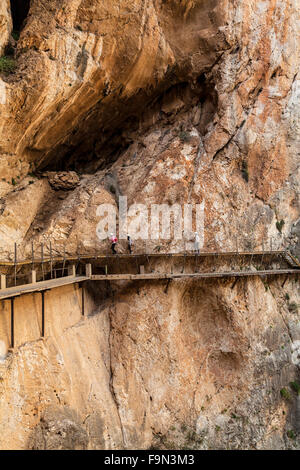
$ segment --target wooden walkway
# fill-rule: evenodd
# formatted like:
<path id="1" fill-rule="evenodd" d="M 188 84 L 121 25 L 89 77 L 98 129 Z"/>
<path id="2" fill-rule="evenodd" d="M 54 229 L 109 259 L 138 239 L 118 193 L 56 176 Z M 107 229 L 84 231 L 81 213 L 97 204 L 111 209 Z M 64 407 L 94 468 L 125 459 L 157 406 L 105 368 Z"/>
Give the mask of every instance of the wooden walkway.
<path id="1" fill-rule="evenodd" d="M 249 271 L 225 272 L 215 272 L 181 273 L 157 273 L 129 274 L 115 274 L 101 275 L 79 276 L 68 276 L 56 279 L 37 282 L 0 290 L 0 301 L 3 300 L 17 297 L 28 294 L 50 290 L 72 284 L 80 283 L 86 281 L 126 281 L 149 280 L 196 279 L 232 278 L 241 277 L 249 277 L 260 276 L 258 277 L 285 275 L 300 274 L 300 270 L 294 269 L 283 269 L 277 270 L 272 270 Z"/>
<path id="2" fill-rule="evenodd" d="M 52 278 L 53 271 L 50 279 L 36 282 L 36 273 L 33 269 L 32 283 L 6 288 L 5 274 L 1 276 L 0 301 L 36 292 L 42 292 L 67 285 L 89 281 L 120 281 L 125 280 L 129 281 L 146 280 L 199 279 L 232 278 L 242 277 L 291 275 L 300 273 L 300 263 L 290 252 L 282 250 L 276 251 L 263 251 L 253 252 L 249 251 L 235 252 L 201 252 L 197 254 L 193 252 L 177 253 L 150 253 L 133 254 L 101 255 L 93 257 L 88 255 L 82 256 L 79 259 L 75 256 L 36 260 L 34 266 L 50 262 L 52 267 L 56 263 L 64 263 L 63 273 L 62 277 Z M 195 258 L 195 260 L 212 257 L 219 260 L 223 257 L 227 258 L 245 258 L 250 257 L 250 266 L 255 256 L 261 258 L 261 266 L 257 268 L 241 268 L 240 270 L 224 271 L 215 268 L 208 268 L 208 271 L 199 271 L 197 265 L 193 272 L 185 272 L 185 259 Z M 157 259 L 162 258 L 171 261 L 172 266 L 164 272 L 146 272 L 143 262 L 149 263 L 151 259 Z M 130 261 L 134 261 L 134 266 L 141 269 L 139 274 L 122 273 L 121 262 L 122 259 L 124 270 L 124 262 L 128 262 L 127 268 L 130 272 Z M 288 266 L 270 268 L 267 260 L 264 267 L 263 261 L 268 255 L 272 259 L 276 258 Z M 173 259 L 181 259 L 183 267 L 182 272 L 173 272 Z M 85 267 L 85 275 L 76 275 L 76 264 Z M 0 266 L 16 267 L 16 263 L 0 261 Z M 18 267 L 31 265 L 32 261 L 25 260 L 17 263 Z M 96 274 L 100 267 L 106 272 L 102 274 Z M 65 271 L 69 271 L 67 276 L 63 276 Z M 69 269 L 65 266 L 65 262 L 69 264 Z M 97 272 L 93 274 L 94 267 Z M 117 265 L 117 273 L 114 272 Z"/>
<path id="3" fill-rule="evenodd" d="M 10 300 L 10 348 L 14 350 L 15 340 L 15 299 L 20 296 L 37 293 L 41 293 L 41 338 L 45 337 L 45 331 L 46 299 L 45 292 L 63 286 L 81 283 L 81 303 L 82 315 L 85 316 L 85 293 L 84 282 L 138 281 L 165 280 L 204 279 L 254 277 L 285 276 L 285 280 L 282 285 L 283 286 L 289 275 L 300 275 L 300 263 L 291 253 L 284 251 L 272 251 L 250 252 L 228 252 L 174 253 L 168 254 L 162 253 L 120 254 L 116 255 L 80 256 L 61 257 L 38 260 L 28 260 L 16 262 L 0 261 L 0 266 L 8 270 L 14 266 L 14 277 L 15 283 L 21 279 L 17 277 L 17 269 L 23 269 L 28 278 L 28 266 L 32 265 L 31 276 L 31 283 L 6 288 L 6 274 L 1 274 L 0 295 L 0 301 Z M 160 258 L 170 261 L 169 272 L 145 272 L 145 267 L 142 263 L 146 263 L 149 271 L 151 269 L 150 260 Z M 235 258 L 235 266 L 239 266 L 238 257 L 246 258 L 250 257 L 249 268 L 242 268 L 238 271 L 233 269 L 228 272 L 228 265 L 232 265 L 229 258 Z M 45 263 L 50 263 L 50 270 L 47 275 L 52 279 L 37 281 L 37 273 L 34 268 L 38 265 L 44 267 Z M 210 258 L 208 271 L 199 272 L 197 260 L 203 258 Z M 61 272 L 62 277 L 52 278 L 57 272 L 52 268 L 56 264 L 63 263 L 63 268 Z M 174 259 L 178 260 L 176 265 L 182 257 L 182 272 L 173 272 L 174 264 Z M 189 269 L 196 272 L 186 272 L 186 259 L 195 258 L 196 264 L 192 269 L 193 263 L 191 259 Z M 141 271 L 139 274 L 122 273 L 122 264 L 124 270 L 124 262 L 127 270 Z M 226 257 L 227 271 L 222 272 L 222 256 Z M 79 266 L 80 271 L 85 268 L 85 275 L 78 275 L 75 268 Z M 254 269 L 253 265 L 255 260 L 260 259 L 260 265 Z M 272 259 L 277 259 L 274 269 L 270 269 Z M 93 268 L 96 272 L 100 270 L 106 274 L 93 274 Z M 108 272 L 117 270 L 120 273 L 114 274 Z M 215 263 L 211 263 L 211 257 L 215 258 Z M 217 269 L 218 264 L 217 260 L 221 260 L 221 264 Z M 42 280 L 46 273 L 42 270 Z M 64 277 L 65 269 L 68 275 Z"/>
<path id="4" fill-rule="evenodd" d="M 249 271 L 225 272 L 215 272 L 181 273 L 155 273 L 133 274 L 119 274 L 97 275 L 92 275 L 89 280 L 96 281 L 109 281 L 132 280 L 152 280 L 175 279 L 191 279 L 204 278 L 206 279 L 234 277 L 249 277 L 258 276 L 262 277 L 267 276 L 283 275 L 296 274 L 300 274 L 300 270 L 294 269 L 285 269 L 277 270 L 272 270 Z"/>
<path id="5" fill-rule="evenodd" d="M 38 292 L 42 292 L 56 288 L 68 285 L 82 282 L 91 279 L 86 276 L 67 276 L 61 278 L 33 283 L 20 286 L 16 286 L 1 290 L 0 291 L 0 300 L 3 300 L 18 297 L 22 295 L 35 293 Z"/>

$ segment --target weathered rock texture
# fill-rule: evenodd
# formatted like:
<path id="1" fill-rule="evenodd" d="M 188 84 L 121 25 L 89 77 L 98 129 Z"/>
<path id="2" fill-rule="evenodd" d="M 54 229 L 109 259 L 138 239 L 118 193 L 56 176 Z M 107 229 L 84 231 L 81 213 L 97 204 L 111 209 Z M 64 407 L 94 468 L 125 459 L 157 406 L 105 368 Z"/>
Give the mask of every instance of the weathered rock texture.
<path id="1" fill-rule="evenodd" d="M 32 239 L 36 245 L 50 240 L 57 250 L 69 252 L 105 250 L 96 238 L 97 205 L 108 202 L 117 205 L 118 195 L 128 195 L 128 203 L 205 203 L 205 248 L 226 250 L 237 246 L 249 248 L 286 246 L 300 256 L 299 192 L 299 7 L 295 1 L 189 0 L 124 0 L 117 2 L 109 0 L 33 0 L 16 48 L 16 72 L 0 77 L 0 257 L 9 257 L 16 242 L 20 255 L 30 254 Z M 1 447 L 59 448 L 184 447 L 211 448 L 285 448 L 299 446 L 299 411 L 294 393 L 285 402 L 279 391 L 299 378 L 298 348 L 299 344 L 299 286 L 292 280 L 282 288 L 283 278 L 266 286 L 259 280 L 239 281 L 233 289 L 226 283 L 177 283 L 164 294 L 164 285 L 144 285 L 137 294 L 130 285 L 118 286 L 106 294 L 105 306 L 95 303 L 94 316 L 63 333 L 53 332 L 45 343 L 33 341 L 25 344 L 3 364 L 4 399 L 0 407 L 1 420 L 6 423 L 14 405 L 18 413 L 10 418 L 9 432 L 1 433 Z M 62 350 L 61 355 L 81 357 L 76 364 L 61 362 L 61 375 L 49 373 L 57 369 L 56 342 Z M 72 187 L 62 187 L 60 175 L 47 174 L 76 170 Z M 183 249 L 180 243 L 159 241 L 165 251 Z M 6 7 L 3 12 L 0 28 L 12 29 Z M 57 400 L 47 389 L 64 391 L 64 400 Z M 25 406 L 38 408 L 34 419 Z M 33 381 L 32 369 L 38 378 L 43 373 L 44 381 Z M 94 363 L 107 368 L 105 378 Z M 0 50 L 9 38 L 1 34 Z M 24 386 L 27 396 L 20 398 Z"/>
<path id="2" fill-rule="evenodd" d="M 1 421 L 0 448 L 60 449 L 135 448 L 232 448 L 283 449 L 297 447 L 297 440 L 288 437 L 287 431 L 299 432 L 299 408 L 296 395 L 288 384 L 297 379 L 300 349 L 299 317 L 290 308 L 299 298 L 295 292 L 295 282 L 288 283 L 282 291 L 281 281 L 267 284 L 258 279 L 252 282 L 240 281 L 233 290 L 230 282 L 175 282 L 166 293 L 164 283 L 133 286 L 125 284 L 107 292 L 86 291 L 87 320 L 81 318 L 80 291 L 70 287 L 47 293 L 46 340 L 38 340 L 40 329 L 40 299 L 27 297 L 16 300 L 16 352 L 8 354 L 0 366 Z M 9 341 L 9 305 L 1 307 L 1 337 Z M 280 396 L 283 389 L 287 390 L 287 396 Z"/>
<path id="3" fill-rule="evenodd" d="M 9 0 L 3 0 L 0 5 L 0 54 L 2 54 L 8 42 L 12 27 L 12 21 L 10 11 L 10 4 Z"/>

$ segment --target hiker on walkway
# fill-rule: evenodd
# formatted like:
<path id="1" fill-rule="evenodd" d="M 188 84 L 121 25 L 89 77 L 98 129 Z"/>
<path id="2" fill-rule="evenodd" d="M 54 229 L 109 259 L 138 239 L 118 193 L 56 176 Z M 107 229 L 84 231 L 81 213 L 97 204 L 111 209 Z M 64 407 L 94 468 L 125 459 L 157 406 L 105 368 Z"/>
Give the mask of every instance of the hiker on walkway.
<path id="1" fill-rule="evenodd" d="M 195 250 L 198 255 L 200 251 L 200 238 L 198 232 L 195 232 Z"/>
<path id="2" fill-rule="evenodd" d="M 116 250 L 115 248 L 118 241 L 117 237 L 115 237 L 117 236 L 111 233 L 111 235 L 110 239 L 112 252 L 113 254 L 117 254 Z"/>
<path id="3" fill-rule="evenodd" d="M 132 240 L 130 236 L 131 235 L 127 235 L 127 241 L 129 253 L 132 254 Z"/>

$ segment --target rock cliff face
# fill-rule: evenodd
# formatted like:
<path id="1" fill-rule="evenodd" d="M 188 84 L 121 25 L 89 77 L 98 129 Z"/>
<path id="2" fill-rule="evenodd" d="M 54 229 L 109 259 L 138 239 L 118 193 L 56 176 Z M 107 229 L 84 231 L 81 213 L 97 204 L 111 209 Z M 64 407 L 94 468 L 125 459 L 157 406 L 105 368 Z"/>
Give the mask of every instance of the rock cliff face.
<path id="1" fill-rule="evenodd" d="M 0 9 L 0 34 L 1 32 L 0 39 L 0 50 L 1 54 L 3 53 L 6 45 L 7 45 L 11 31 L 12 27 L 12 17 L 11 19 L 9 0 L 3 0 L 3 2 L 1 2 Z"/>
<path id="2" fill-rule="evenodd" d="M 205 248 L 229 250 L 238 244 L 240 248 L 287 247 L 300 256 L 299 189 L 299 9 L 296 2 L 285 0 L 185 0 L 180 2 L 173 0 L 33 0 L 24 3 L 23 16 L 14 14 L 17 1 L 0 3 L 0 153 L 0 258 L 11 256 L 15 242 L 22 257 L 31 251 L 31 243 L 51 242 L 57 251 L 84 252 L 106 249 L 96 238 L 97 208 L 102 202 L 117 205 L 119 195 L 127 196 L 130 203 L 205 203 Z M 54 329 L 45 342 L 25 342 L 13 355 L 9 354 L 1 366 L 1 422 L 10 422 L 9 431 L 1 432 L 1 448 L 146 448 L 152 446 L 166 448 L 299 448 L 299 404 L 294 390 L 280 393 L 299 378 L 299 285 L 293 280 L 278 279 L 267 284 L 258 279 L 237 282 L 233 289 L 229 282 L 176 282 L 166 291 L 160 283 L 140 286 L 138 293 L 132 285 L 113 286 L 111 292 L 96 296 L 87 322 L 70 322 L 67 329 Z M 161 251 L 180 251 L 182 243 L 160 240 Z M 14 64 L 9 71 L 1 64 L 7 60 Z M 75 316 L 78 308 L 75 300 L 70 308 Z M 148 242 L 149 251 L 159 243 Z"/>

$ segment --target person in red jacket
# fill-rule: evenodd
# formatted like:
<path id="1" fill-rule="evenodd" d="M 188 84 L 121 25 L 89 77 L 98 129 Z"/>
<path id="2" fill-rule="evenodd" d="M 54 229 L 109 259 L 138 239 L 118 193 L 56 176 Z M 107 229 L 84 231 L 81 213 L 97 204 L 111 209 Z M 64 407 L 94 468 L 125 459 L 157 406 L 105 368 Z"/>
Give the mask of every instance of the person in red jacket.
<path id="1" fill-rule="evenodd" d="M 118 241 L 117 237 L 116 236 L 116 235 L 111 234 L 110 240 L 111 244 L 112 253 L 114 254 L 118 254 L 117 253 L 115 248 Z"/>

